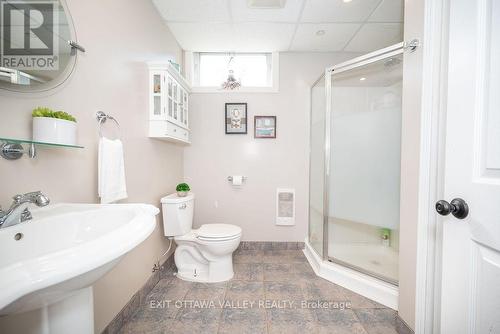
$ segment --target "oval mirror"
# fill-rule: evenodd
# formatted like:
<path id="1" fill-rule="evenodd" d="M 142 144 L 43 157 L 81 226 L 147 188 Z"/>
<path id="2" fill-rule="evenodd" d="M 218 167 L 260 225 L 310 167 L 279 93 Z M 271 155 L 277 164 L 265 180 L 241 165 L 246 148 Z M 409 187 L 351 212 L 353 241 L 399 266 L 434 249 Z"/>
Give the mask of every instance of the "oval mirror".
<path id="1" fill-rule="evenodd" d="M 53 88 L 66 80 L 72 72 L 76 62 L 76 54 L 79 46 L 75 41 L 71 17 L 64 1 L 60 0 L 0 0 L 0 88 L 13 91 L 24 92 L 41 91 Z M 82 47 L 79 51 L 84 51 Z"/>

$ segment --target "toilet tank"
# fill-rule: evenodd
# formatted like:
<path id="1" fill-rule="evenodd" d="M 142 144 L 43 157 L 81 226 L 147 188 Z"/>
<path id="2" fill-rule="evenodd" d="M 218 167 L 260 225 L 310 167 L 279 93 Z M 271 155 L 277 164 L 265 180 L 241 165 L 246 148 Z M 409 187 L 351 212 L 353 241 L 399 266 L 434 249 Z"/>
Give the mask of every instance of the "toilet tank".
<path id="1" fill-rule="evenodd" d="M 165 236 L 173 237 L 184 235 L 191 231 L 193 222 L 194 201 L 195 195 L 191 193 L 184 197 L 180 197 L 175 193 L 170 195 L 166 196 L 161 199 L 164 231 Z"/>

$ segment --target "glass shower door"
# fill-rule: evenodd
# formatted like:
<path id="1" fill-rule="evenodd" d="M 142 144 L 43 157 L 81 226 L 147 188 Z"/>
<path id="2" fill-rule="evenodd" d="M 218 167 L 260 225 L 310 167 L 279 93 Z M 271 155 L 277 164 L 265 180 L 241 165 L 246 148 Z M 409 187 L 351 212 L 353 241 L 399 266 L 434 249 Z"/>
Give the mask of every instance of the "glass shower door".
<path id="1" fill-rule="evenodd" d="M 398 279 L 400 167 L 402 91 L 402 53 L 396 53 L 386 57 L 381 57 L 333 70 L 329 90 L 331 98 L 330 113 L 330 158 L 328 182 L 328 258 L 332 261 L 396 284 Z"/>
<path id="2" fill-rule="evenodd" d="M 325 119 L 326 99 L 324 75 L 314 85 L 311 90 L 310 140 L 310 144 L 309 199 L 309 243 L 323 259 L 324 235 L 323 229 L 324 223 L 325 173 L 325 153 L 324 149 L 325 143 L 325 130 L 326 126 Z"/>

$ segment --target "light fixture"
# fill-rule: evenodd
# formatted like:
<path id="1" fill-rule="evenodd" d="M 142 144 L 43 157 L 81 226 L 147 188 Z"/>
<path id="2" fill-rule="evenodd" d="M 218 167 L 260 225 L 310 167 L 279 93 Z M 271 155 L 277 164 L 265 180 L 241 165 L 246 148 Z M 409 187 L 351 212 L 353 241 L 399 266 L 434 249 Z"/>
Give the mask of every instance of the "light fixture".
<path id="1" fill-rule="evenodd" d="M 234 56 L 231 56 L 229 61 L 228 64 L 228 76 L 225 82 L 222 83 L 221 88 L 227 90 L 233 90 L 241 87 L 241 82 L 235 78 L 234 73 L 230 66 Z"/>
<path id="2" fill-rule="evenodd" d="M 367 80 L 366 79 L 365 77 L 362 77 L 358 80 L 363 81 Z"/>
<path id="3" fill-rule="evenodd" d="M 247 4 L 248 8 L 255 9 L 277 9 L 284 8 L 286 3 L 286 0 L 247 0 Z"/>
<path id="4" fill-rule="evenodd" d="M 352 1 L 353 0 L 343 0 L 344 3 L 348 3 Z"/>
<path id="5" fill-rule="evenodd" d="M 319 36 L 325 35 L 325 30 L 318 30 L 317 32 L 316 30 L 316 35 Z"/>

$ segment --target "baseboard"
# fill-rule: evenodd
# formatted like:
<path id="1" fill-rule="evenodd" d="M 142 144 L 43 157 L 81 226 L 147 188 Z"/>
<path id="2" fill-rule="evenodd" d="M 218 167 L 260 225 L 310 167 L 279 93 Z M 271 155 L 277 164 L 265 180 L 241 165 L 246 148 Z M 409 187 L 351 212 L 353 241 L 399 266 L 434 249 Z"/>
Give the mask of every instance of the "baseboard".
<path id="1" fill-rule="evenodd" d="M 163 278 L 172 274 L 175 270 L 175 266 L 173 252 L 166 261 L 160 266 L 160 270 L 153 273 L 146 282 L 132 297 L 129 301 L 113 319 L 102 332 L 102 334 L 118 334 L 124 323 L 127 322 L 143 303 L 147 296 L 158 282 Z"/>
<path id="2" fill-rule="evenodd" d="M 292 242 L 270 241 L 241 241 L 238 250 L 300 250 L 304 249 L 304 242 Z"/>

